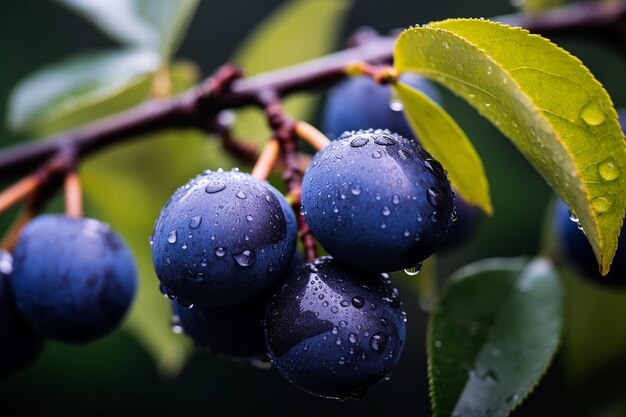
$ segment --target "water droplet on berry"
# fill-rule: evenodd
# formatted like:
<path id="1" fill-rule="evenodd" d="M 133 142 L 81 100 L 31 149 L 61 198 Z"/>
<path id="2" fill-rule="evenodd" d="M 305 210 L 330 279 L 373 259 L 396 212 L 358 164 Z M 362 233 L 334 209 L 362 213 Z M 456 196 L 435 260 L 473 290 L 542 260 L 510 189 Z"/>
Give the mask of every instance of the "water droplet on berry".
<path id="1" fill-rule="evenodd" d="M 208 183 L 209 184 L 205 187 L 205 191 L 210 194 L 213 194 L 221 191 L 225 189 L 226 188 L 226 184 L 224 182 L 215 180 L 217 181 L 212 181 Z"/>
<path id="2" fill-rule="evenodd" d="M 177 232 L 174 230 L 170 232 L 169 233 L 167 237 L 167 241 L 172 244 L 176 242 L 177 238 Z"/>
<path id="3" fill-rule="evenodd" d="M 388 206 L 384 206 L 382 210 L 382 215 L 385 216 L 389 216 L 391 212 L 390 211 L 389 207 Z"/>
<path id="4" fill-rule="evenodd" d="M 236 193 L 236 197 L 240 199 L 244 199 L 248 196 L 247 195 L 244 191 L 239 191 Z"/>
<path id="5" fill-rule="evenodd" d="M 351 301 L 352 301 L 352 305 L 356 308 L 360 309 L 361 308 L 364 306 L 365 302 L 364 298 L 360 296 L 354 296 Z"/>
<path id="6" fill-rule="evenodd" d="M 247 267 L 251 265 L 255 262 L 256 258 L 256 253 L 252 250 L 245 250 L 241 252 L 236 254 L 233 254 L 233 257 L 237 263 L 239 265 L 243 267 Z"/>
<path id="7" fill-rule="evenodd" d="M 363 146 L 369 142 L 369 138 L 365 136 L 359 136 L 355 138 L 350 142 L 350 146 L 354 148 L 362 147 Z"/>
<path id="8" fill-rule="evenodd" d="M 201 223 L 202 219 L 202 217 L 198 216 L 194 216 L 190 221 L 189 226 L 191 229 L 195 229 L 199 227 Z"/>
<path id="9" fill-rule="evenodd" d="M 358 185 L 353 185 L 351 189 L 351 193 L 354 195 L 358 195 L 357 196 L 361 194 L 361 187 Z"/>
<path id="10" fill-rule="evenodd" d="M 374 151 L 372 154 L 372 158 L 377 159 L 381 158 L 382 155 L 381 152 L 377 151 Z"/>
<path id="11" fill-rule="evenodd" d="M 397 144 L 396 140 L 391 137 L 386 135 L 381 135 L 383 136 L 377 136 L 375 139 L 375 143 L 379 145 L 385 146 L 389 146 Z"/>
<path id="12" fill-rule="evenodd" d="M 422 265 L 421 261 L 420 263 L 415 266 L 411 268 L 408 268 L 404 270 L 405 273 L 410 276 L 414 276 L 418 275 L 421 269 Z"/>
<path id="13" fill-rule="evenodd" d="M 221 258 L 222 257 L 226 254 L 226 250 L 222 247 L 217 247 L 214 252 L 216 256 Z"/>
<path id="14" fill-rule="evenodd" d="M 387 336 L 383 333 L 379 332 L 375 334 L 370 338 L 370 345 L 371 349 L 377 352 L 379 352 L 385 348 L 387 341 Z"/>

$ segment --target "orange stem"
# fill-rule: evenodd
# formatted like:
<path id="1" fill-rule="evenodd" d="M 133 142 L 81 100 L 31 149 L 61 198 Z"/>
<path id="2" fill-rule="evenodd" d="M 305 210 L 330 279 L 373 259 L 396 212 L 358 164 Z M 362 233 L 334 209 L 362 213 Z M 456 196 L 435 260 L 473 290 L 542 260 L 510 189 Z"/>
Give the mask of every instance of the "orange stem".
<path id="1" fill-rule="evenodd" d="M 36 173 L 25 177 L 0 193 L 0 213 L 4 211 L 19 201 L 27 197 L 35 191 L 40 186 L 40 176 Z"/>
<path id="2" fill-rule="evenodd" d="M 65 197 L 65 208 L 67 216 L 72 217 L 82 217 L 83 213 L 83 209 L 82 194 L 79 176 L 76 171 L 72 170 L 66 174 L 64 183 Z"/>
<path id="3" fill-rule="evenodd" d="M 323 133 L 313 126 L 306 122 L 302 121 L 296 121 L 294 128 L 294 133 L 309 144 L 316 150 L 319 151 L 320 150 L 330 143 L 330 141 Z"/>
<path id="4" fill-rule="evenodd" d="M 258 158 L 252 170 L 251 175 L 260 180 L 265 180 L 268 178 L 269 174 L 276 163 L 278 159 L 280 151 L 280 145 L 278 140 L 272 139 L 266 144 Z"/>

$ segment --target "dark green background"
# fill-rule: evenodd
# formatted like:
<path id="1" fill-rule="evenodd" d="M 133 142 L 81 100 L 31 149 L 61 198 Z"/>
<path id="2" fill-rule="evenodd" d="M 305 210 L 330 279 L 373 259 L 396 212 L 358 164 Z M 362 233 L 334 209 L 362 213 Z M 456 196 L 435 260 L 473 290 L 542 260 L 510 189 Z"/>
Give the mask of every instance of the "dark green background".
<path id="1" fill-rule="evenodd" d="M 136 413 L 140 415 L 195 415 L 218 416 L 242 415 L 353 416 L 430 416 L 426 376 L 424 339 L 426 315 L 420 311 L 411 278 L 399 275 L 394 282 L 402 291 L 409 320 L 408 341 L 400 363 L 391 380 L 372 390 L 364 400 L 339 402 L 315 398 L 291 386 L 273 371 L 264 371 L 196 354 L 178 380 L 165 380 L 160 377 L 149 357 L 129 334 L 119 331 L 104 339 L 84 347 L 71 347 L 51 342 L 34 366 L 15 377 L 0 383 L 0 415 L 108 415 Z M 446 106 L 475 144 L 484 161 L 491 186 L 496 214 L 483 222 L 477 233 L 465 247 L 449 256 L 440 258 L 440 276 L 445 276 L 462 264 L 485 257 L 538 253 L 543 216 L 552 193 L 511 144 L 473 110 L 452 95 L 445 94 Z M 74 14 L 49 1 L 0 1 L 0 114 L 5 115 L 9 91 L 23 76 L 45 65 L 75 52 L 112 45 L 110 41 Z M 178 55 L 198 62 L 205 76 L 229 58 L 248 30 L 280 2 L 233 0 L 220 2 L 204 0 L 201 5 Z M 361 0 L 356 2 L 345 31 L 346 36 L 359 26 L 370 25 L 383 32 L 396 28 L 451 17 L 489 17 L 515 11 L 506 1 L 464 0 L 430 2 Z M 548 376 L 530 398 L 514 415 L 521 416 L 585 416 L 598 405 L 610 417 L 613 403 L 604 401 L 620 384 L 584 384 L 582 388 L 565 380 L 558 357 Z M 554 39 L 560 44 L 581 58 L 605 86 L 618 106 L 626 106 L 626 90 L 623 83 L 626 66 L 624 58 L 601 45 L 578 39 Z M 0 127 L 0 147 L 26 140 Z"/>

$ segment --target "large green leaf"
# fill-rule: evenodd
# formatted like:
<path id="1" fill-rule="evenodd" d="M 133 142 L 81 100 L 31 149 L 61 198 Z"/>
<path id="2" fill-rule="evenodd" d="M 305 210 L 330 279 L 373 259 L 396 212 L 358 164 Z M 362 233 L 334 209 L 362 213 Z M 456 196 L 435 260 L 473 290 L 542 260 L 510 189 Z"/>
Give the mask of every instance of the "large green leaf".
<path id="1" fill-rule="evenodd" d="M 86 0 L 56 0 L 64 5 L 78 12 L 111 37 L 125 44 L 149 49 L 158 52 L 163 58 L 168 58 L 174 53 L 185 34 L 189 23 L 198 4 L 198 0 L 104 0 L 100 1 Z"/>
<path id="2" fill-rule="evenodd" d="M 342 24 L 352 4 L 352 0 L 292 0 L 265 19 L 250 34 L 234 56 L 234 62 L 243 67 L 247 75 L 251 75 L 294 64 L 324 55 L 333 49 L 341 33 Z M 235 131 L 239 137 L 253 139 L 256 144 L 264 143 L 270 134 L 264 115 L 256 109 L 245 109 L 238 112 Z M 294 119 L 305 120 L 312 116 L 316 102 L 316 95 L 303 93 L 288 98 L 285 102 L 285 109 Z M 315 28 L 313 37 L 311 28 Z"/>
<path id="3" fill-rule="evenodd" d="M 445 110 L 420 91 L 400 81 L 394 88 L 403 104 L 404 112 L 413 130 L 417 135 L 421 144 L 446 168 L 450 180 L 457 192 L 466 202 L 480 207 L 488 214 L 493 213 L 489 192 L 489 187 L 481 160 L 473 146 L 465 134 Z"/>
<path id="4" fill-rule="evenodd" d="M 21 81 L 12 92 L 9 102 L 8 122 L 12 128 L 19 130 L 39 131 L 50 130 L 52 125 L 58 124 L 65 126 L 63 119 L 72 116 L 106 100 L 112 99 L 127 90 L 136 88 L 147 80 L 152 72 L 160 66 L 160 59 L 158 55 L 147 50 L 123 50 L 103 51 L 78 55 L 43 69 Z M 122 103 L 115 103 L 116 107 Z"/>
<path id="5" fill-rule="evenodd" d="M 433 411 L 435 416 L 491 417 L 506 416 L 530 393 L 551 361 L 558 345 L 562 324 L 562 292 L 559 279 L 549 261 L 541 258 L 530 261 L 523 258 L 483 260 L 467 266 L 456 272 L 451 279 L 439 304 L 430 319 L 427 345 L 428 349 L 429 371 Z"/>
<path id="6" fill-rule="evenodd" d="M 606 91 L 581 62 L 546 39 L 523 30 L 484 20 L 470 19 L 454 19 L 405 30 L 398 39 L 395 50 L 395 64 L 399 71 L 414 71 L 438 81 L 466 100 L 508 137 L 533 165 L 555 191 L 577 214 L 593 248 L 603 273 L 607 273 L 617 246 L 617 239 L 623 220 L 626 202 L 626 143 L 617 121 L 617 114 Z"/>

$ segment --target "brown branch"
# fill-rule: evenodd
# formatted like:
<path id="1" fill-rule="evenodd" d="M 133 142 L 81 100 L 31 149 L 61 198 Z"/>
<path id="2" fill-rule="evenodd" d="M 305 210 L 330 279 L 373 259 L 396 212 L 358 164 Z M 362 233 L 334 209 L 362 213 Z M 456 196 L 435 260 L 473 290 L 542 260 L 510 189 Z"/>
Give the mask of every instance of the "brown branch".
<path id="1" fill-rule="evenodd" d="M 357 46 L 298 65 L 240 80 L 241 73 L 235 67 L 225 66 L 198 87 L 172 99 L 148 102 L 138 107 L 76 130 L 63 133 L 48 139 L 9 148 L 0 153 L 0 179 L 32 171 L 65 146 L 76 150 L 79 158 L 123 140 L 130 140 L 161 129 L 182 128 L 198 128 L 211 131 L 209 120 L 215 117 L 221 110 L 259 104 L 262 91 L 271 91 L 280 97 L 299 91 L 323 87 L 339 80 L 346 76 L 344 68 L 357 61 L 363 61 L 373 64 L 391 63 L 395 37 L 370 37 L 354 42 Z M 574 34 L 584 36 L 599 34 L 606 40 L 623 48 L 626 43 L 626 2 L 611 5 L 595 4 L 578 4 L 558 9 L 541 16 L 518 14 L 493 18 L 512 25 L 525 27 L 531 31 L 547 36 Z"/>

